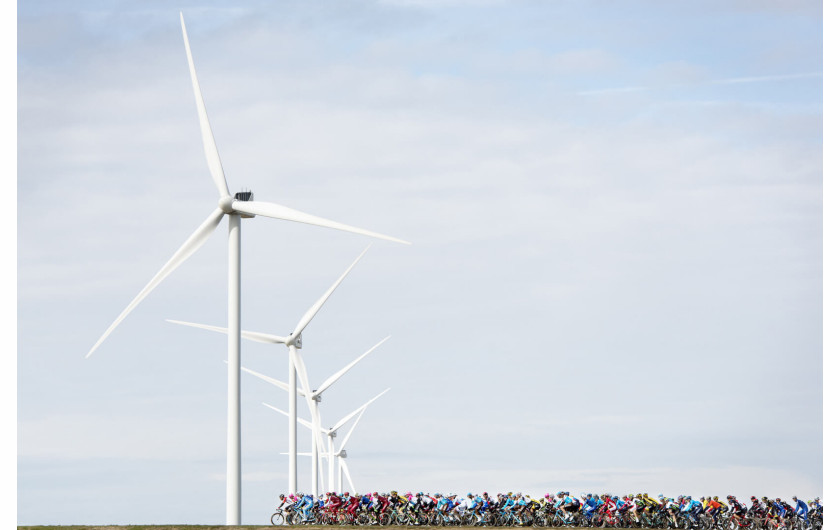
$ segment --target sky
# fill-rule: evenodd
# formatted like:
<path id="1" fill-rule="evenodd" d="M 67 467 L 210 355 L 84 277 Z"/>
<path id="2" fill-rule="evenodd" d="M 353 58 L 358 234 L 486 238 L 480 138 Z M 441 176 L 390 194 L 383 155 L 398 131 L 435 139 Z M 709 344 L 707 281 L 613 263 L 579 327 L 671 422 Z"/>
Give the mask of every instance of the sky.
<path id="1" fill-rule="evenodd" d="M 326 392 L 320 410 L 329 424 L 387 387 L 392 389 L 368 409 L 346 447 L 356 489 L 443 492 L 585 492 L 806 497 L 823 496 L 823 19 L 821 2 L 797 0 L 684 2 L 409 0 L 241 2 L 63 2 L 41 0 L 17 5 L 17 523 L 22 524 L 220 523 L 225 519 L 226 337 L 165 322 L 166 318 L 226 326 L 227 257 L 224 223 L 202 248 L 145 299 L 88 360 L 85 355 L 112 321 L 216 206 L 217 194 L 205 162 L 178 14 L 182 9 L 201 86 L 230 190 L 413 242 L 411 247 L 269 218 L 242 220 L 242 328 L 284 335 L 372 240 L 373 246 L 308 326 L 302 351 L 313 387 L 386 336 L 393 337 Z M 242 379 L 243 524 L 265 524 L 287 482 L 287 420 L 261 403 L 286 408 L 286 393 L 244 373 Z M 288 355 L 278 346 L 242 342 L 242 365 L 286 380 Z M 300 457 L 300 490 L 309 487 L 308 457 Z M 308 451 L 308 435 L 299 429 L 299 445 Z"/>

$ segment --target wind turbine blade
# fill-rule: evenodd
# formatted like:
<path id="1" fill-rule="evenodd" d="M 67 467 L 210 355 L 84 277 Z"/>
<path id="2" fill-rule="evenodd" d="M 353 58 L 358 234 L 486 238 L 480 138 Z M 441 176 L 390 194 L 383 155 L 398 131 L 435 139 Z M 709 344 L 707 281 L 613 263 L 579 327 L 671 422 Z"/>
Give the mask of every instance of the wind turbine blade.
<path id="1" fill-rule="evenodd" d="M 354 485 L 347 466 L 346 461 L 345 463 L 346 458 L 339 458 L 338 460 L 339 466 L 344 472 L 346 478 L 350 486 L 350 491 L 353 492 L 357 492 L 357 491 Z"/>
<path id="2" fill-rule="evenodd" d="M 302 212 L 283 206 L 272 203 L 256 201 L 242 201 L 234 200 L 231 207 L 236 211 L 243 213 L 263 216 L 308 224 L 359 234 L 389 241 L 410 245 L 411 243 L 400 239 L 326 219 Z"/>
<path id="3" fill-rule="evenodd" d="M 212 213 L 185 242 L 123 311 L 108 328 L 84 358 L 88 358 L 101 344 L 128 314 L 162 281 L 204 244 L 221 220 L 225 213 L 217 207 Z"/>
<path id="4" fill-rule="evenodd" d="M 230 196 L 218 151 L 215 142 L 210 125 L 208 116 L 200 89 L 196 73 L 186 28 L 184 23 L 183 12 L 180 16 L 183 36 L 190 72 L 197 109 L 198 111 L 204 152 L 214 183 L 219 191 L 220 197 L 226 197 Z"/>
<path id="5" fill-rule="evenodd" d="M 263 333 L 241 330 L 241 337 L 256 342 L 271 344 L 285 344 L 286 338 L 275 335 Z M 167 322 L 187 326 L 213 331 L 225 334 L 229 333 L 226 327 L 213 326 L 176 320 L 166 319 Z"/>
<path id="6" fill-rule="evenodd" d="M 289 390 L 289 385 L 286 383 L 252 370 L 245 367 L 241 367 L 241 370 L 267 382 L 284 390 L 288 392 Z"/>
<path id="7" fill-rule="evenodd" d="M 373 402 L 390 390 L 390 387 L 368 401 L 364 404 L 337 422 L 330 430 L 332 432 L 336 431 L 339 428 L 352 418 L 353 416 L 361 411 Z"/>
<path id="8" fill-rule="evenodd" d="M 268 408 L 280 413 L 287 417 L 289 416 L 288 412 L 282 410 L 264 402 L 262 404 Z M 301 418 L 297 418 L 297 422 L 311 430 L 312 428 L 312 423 L 305 420 Z M 301 454 L 303 453 L 298 453 Z"/>
<path id="9" fill-rule="evenodd" d="M 338 448 L 337 451 L 339 453 L 343 450 L 352 433 L 366 410 L 367 407 L 365 406 L 358 415 L 356 420 L 353 424 L 348 432 L 345 436 Z"/>
<path id="10" fill-rule="evenodd" d="M 281 388 L 288 392 L 289 390 L 289 385 L 284 382 L 270 377 L 255 371 L 249 369 L 241 366 L 241 370 L 251 374 L 263 380 Z M 301 388 L 297 388 L 297 394 L 306 397 L 305 392 Z M 224 361 L 226 365 L 228 361 Z"/>
<path id="11" fill-rule="evenodd" d="M 346 366 L 338 372 L 337 372 L 327 379 L 314 393 L 316 397 L 321 394 L 346 373 L 356 364 L 390 338 L 390 336 L 388 336 Z"/>
<path id="12" fill-rule="evenodd" d="M 314 317 L 330 296 L 358 262 L 370 248 L 370 244 L 364 250 L 338 279 L 320 298 L 314 305 L 310 307 L 300 320 L 295 329 L 288 339 L 290 343 L 295 340 L 302 332 L 308 324 Z M 308 391 L 312 389 L 307 387 Z"/>

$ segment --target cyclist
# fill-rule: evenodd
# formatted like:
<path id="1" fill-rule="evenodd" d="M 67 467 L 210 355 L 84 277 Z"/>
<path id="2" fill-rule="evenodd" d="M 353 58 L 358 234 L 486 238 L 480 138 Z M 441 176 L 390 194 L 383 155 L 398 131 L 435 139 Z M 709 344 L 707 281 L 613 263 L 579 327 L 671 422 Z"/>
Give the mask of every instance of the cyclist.
<path id="1" fill-rule="evenodd" d="M 295 510 L 300 510 L 302 513 L 304 521 L 309 521 L 312 508 L 314 504 L 313 496 L 309 495 L 305 495 L 301 492 L 297 493 L 298 501 L 294 506 Z"/>
<path id="2" fill-rule="evenodd" d="M 609 494 L 604 494 L 602 497 L 603 504 L 599 508 L 605 516 L 608 516 L 614 520 L 617 509 L 617 504 L 618 496 L 612 496 Z"/>
<path id="3" fill-rule="evenodd" d="M 479 497 L 476 496 L 469 491 L 466 498 L 458 506 L 459 510 L 462 514 L 467 511 L 474 513 L 477 515 L 477 511 L 481 505 Z"/>
<path id="4" fill-rule="evenodd" d="M 805 526 L 808 526 L 809 522 L 808 515 L 809 510 L 807 504 L 803 500 L 799 499 L 794 494 L 793 499 L 795 507 L 795 512 L 796 516 L 802 518 L 805 522 Z"/>
<path id="5" fill-rule="evenodd" d="M 698 517 L 702 510 L 702 505 L 698 500 L 693 500 L 691 496 L 685 496 L 686 503 L 684 506 L 683 510 L 695 524 L 698 522 Z"/>
<path id="6" fill-rule="evenodd" d="M 634 505 L 633 512 L 637 523 L 641 522 L 642 515 L 646 508 L 646 504 L 641 494 L 632 494 L 629 496 Z"/>
<path id="7" fill-rule="evenodd" d="M 718 501 L 717 496 L 716 497 L 707 499 L 707 507 L 705 513 L 710 516 L 713 520 L 716 526 L 718 522 L 718 513 L 720 513 L 724 505 Z"/>
<path id="8" fill-rule="evenodd" d="M 677 522 L 676 515 L 679 511 L 680 506 L 675 499 L 669 498 L 660 495 L 662 504 L 663 513 L 667 515 L 672 522 L 675 527 L 677 526 Z"/>
<path id="9" fill-rule="evenodd" d="M 372 506 L 374 512 L 377 517 L 386 511 L 390 504 L 390 503 L 387 497 L 378 493 L 379 492 L 374 492 L 372 498 L 374 502 Z"/>
<path id="10" fill-rule="evenodd" d="M 565 494 L 563 504 L 563 510 L 565 514 L 571 514 L 573 517 L 573 514 L 579 512 L 581 507 L 581 500 L 573 496 L 567 491 Z"/>
<path id="11" fill-rule="evenodd" d="M 285 521 L 288 514 L 296 503 L 292 501 L 291 496 L 285 496 L 283 493 L 279 494 L 280 504 L 275 511 L 282 513 L 282 517 Z"/>
<path id="12" fill-rule="evenodd" d="M 583 514 L 587 520 L 591 520 L 594 513 L 600 504 L 597 495 L 593 496 L 594 494 L 588 493 L 583 503 L 583 507 L 584 509 Z"/>
<path id="13" fill-rule="evenodd" d="M 746 518 L 747 514 L 746 507 L 741 503 L 732 495 L 727 495 L 727 502 L 728 502 L 733 515 L 736 519 L 736 522 Z"/>
<path id="14" fill-rule="evenodd" d="M 765 514 L 766 508 L 755 496 L 751 496 L 751 505 L 746 514 L 747 516 L 754 517 L 763 518 Z"/>
<path id="15" fill-rule="evenodd" d="M 617 509 L 618 514 L 626 521 L 630 521 L 632 517 L 634 520 L 636 515 L 632 512 L 635 508 L 635 504 L 631 501 L 629 497 L 625 495 L 624 497 L 616 501 Z"/>
<path id="16" fill-rule="evenodd" d="M 327 498 L 323 505 L 324 511 L 333 515 L 337 514 L 338 510 L 343 504 L 343 500 L 334 492 L 330 492 L 326 494 Z"/>

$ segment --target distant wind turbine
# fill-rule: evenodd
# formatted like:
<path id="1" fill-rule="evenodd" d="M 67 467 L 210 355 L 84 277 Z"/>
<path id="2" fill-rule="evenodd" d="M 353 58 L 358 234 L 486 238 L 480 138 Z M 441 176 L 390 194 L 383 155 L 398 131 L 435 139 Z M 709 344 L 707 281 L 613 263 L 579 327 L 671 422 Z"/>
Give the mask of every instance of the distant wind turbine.
<path id="1" fill-rule="evenodd" d="M 342 470 L 352 490 L 356 491 L 346 461 L 347 453 L 344 448 L 368 406 L 391 389 L 388 388 L 369 400 L 361 406 L 345 416 L 334 425 L 329 428 L 319 428 L 313 429 L 313 424 L 301 419 L 297 420 L 311 430 L 319 432 L 327 437 L 329 446 L 326 456 L 329 460 L 329 481 L 328 490 L 333 491 L 341 491 L 342 487 Z M 356 415 L 356 419 L 338 447 L 335 448 L 334 440 L 340 428 Z M 291 418 L 290 414 L 267 403 L 262 404 L 267 407 Z M 333 461 L 338 461 L 338 487 L 335 488 L 335 477 Z M 298 453 L 302 455 L 310 455 L 313 453 Z"/>
<path id="2" fill-rule="evenodd" d="M 302 347 L 302 333 L 330 296 L 364 255 L 370 247 L 369 245 L 332 285 L 307 311 L 300 320 L 292 333 L 287 336 L 274 335 L 265 333 L 239 330 L 243 338 L 258 342 L 273 344 L 282 344 L 288 347 L 289 353 L 289 380 L 287 388 L 297 388 L 296 378 L 300 378 L 307 404 L 314 422 L 317 417 L 318 413 L 312 391 L 309 386 L 308 379 L 299 351 Z M 295 392 L 289 392 L 289 411 L 290 415 L 289 424 L 289 492 L 297 492 L 297 422 L 292 418 L 297 418 L 297 401 Z M 228 334 L 228 329 L 223 327 L 173 320 L 166 320 L 172 323 Z M 312 467 L 313 489 L 317 489 L 317 473 L 318 459 L 314 457 Z M 344 373 L 340 373 L 320 392 L 322 392 Z M 317 437 L 313 437 L 313 452 L 318 452 L 314 446 Z M 355 362 L 345 368 L 348 370 Z M 237 370 L 241 366 L 237 364 Z"/>

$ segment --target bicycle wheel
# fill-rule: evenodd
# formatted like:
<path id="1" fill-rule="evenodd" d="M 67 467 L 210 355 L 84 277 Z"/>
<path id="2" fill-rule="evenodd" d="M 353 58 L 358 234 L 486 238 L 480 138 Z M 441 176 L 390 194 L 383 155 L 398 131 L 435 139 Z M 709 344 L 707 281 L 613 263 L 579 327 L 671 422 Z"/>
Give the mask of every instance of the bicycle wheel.
<path id="1" fill-rule="evenodd" d="M 284 514 L 281 512 L 275 512 L 271 517 L 271 524 L 274 525 L 281 525 L 285 524 L 285 520 L 283 516 Z"/>

